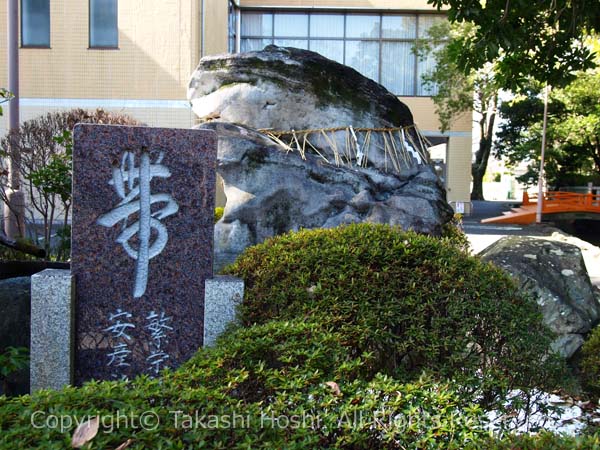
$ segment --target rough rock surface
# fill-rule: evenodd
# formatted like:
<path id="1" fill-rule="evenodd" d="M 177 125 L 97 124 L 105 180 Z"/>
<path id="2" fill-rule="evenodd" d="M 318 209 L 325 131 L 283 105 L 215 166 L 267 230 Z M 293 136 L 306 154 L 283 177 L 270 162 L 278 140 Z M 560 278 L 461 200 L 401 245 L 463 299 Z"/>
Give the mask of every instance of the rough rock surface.
<path id="1" fill-rule="evenodd" d="M 30 344 L 30 316 L 31 312 L 30 303 L 30 277 L 19 277 L 2 280 L 0 282 L 0 353 L 3 353 L 7 347 L 24 347 L 29 348 Z M 7 381 L 8 389 L 7 394 L 17 395 L 28 393 L 29 385 L 29 371 L 25 370 L 18 373 L 12 374 Z M 0 396 L 2 394 L 0 386 Z"/>
<path id="2" fill-rule="evenodd" d="M 452 218 L 452 210 L 445 201 L 443 188 L 431 167 L 427 165 L 414 166 L 404 175 L 385 174 L 373 169 L 357 170 L 333 166 L 314 156 L 308 154 L 305 161 L 297 153 L 289 153 L 255 130 L 227 123 L 212 122 L 201 127 L 216 130 L 219 138 L 218 171 L 223 179 L 227 202 L 223 217 L 215 226 L 215 266 L 217 270 L 233 260 L 247 247 L 261 242 L 270 236 L 301 228 L 332 227 L 346 223 L 365 222 L 386 223 L 428 234 L 440 234 L 442 225 Z"/>
<path id="3" fill-rule="evenodd" d="M 580 249 L 573 245 L 548 239 L 518 236 L 508 236 L 501 239 L 480 253 L 484 260 L 490 261 L 506 270 L 516 278 L 522 289 L 532 294 L 542 309 L 544 320 L 547 324 L 558 336 L 553 345 L 554 349 L 567 358 L 571 357 L 584 342 L 584 337 L 600 320 L 600 296 L 596 288 L 591 284 Z"/>
<path id="4" fill-rule="evenodd" d="M 600 284 L 600 248 L 592 244 L 591 243 L 568 234 L 556 228 L 553 233 L 547 238 L 554 241 L 563 242 L 574 245 L 581 250 L 590 279 L 594 285 L 599 286 Z"/>
<path id="5" fill-rule="evenodd" d="M 187 95 L 196 114 L 203 120 L 215 119 L 245 125 L 255 129 L 300 130 L 345 127 L 382 128 L 409 127 L 413 125 L 413 117 L 408 107 L 381 85 L 363 76 L 355 70 L 307 50 L 269 46 L 261 51 L 204 57 L 191 77 Z M 383 145 L 381 136 L 373 135 L 368 158 L 371 165 L 383 169 L 386 164 L 384 154 L 380 149 Z M 413 148 L 422 147 L 414 129 L 408 129 L 405 138 L 396 137 L 395 145 L 410 144 Z M 316 145 L 326 153 L 331 150 L 329 142 L 317 137 Z M 338 148 L 345 144 L 346 134 L 341 132 L 334 135 Z"/>

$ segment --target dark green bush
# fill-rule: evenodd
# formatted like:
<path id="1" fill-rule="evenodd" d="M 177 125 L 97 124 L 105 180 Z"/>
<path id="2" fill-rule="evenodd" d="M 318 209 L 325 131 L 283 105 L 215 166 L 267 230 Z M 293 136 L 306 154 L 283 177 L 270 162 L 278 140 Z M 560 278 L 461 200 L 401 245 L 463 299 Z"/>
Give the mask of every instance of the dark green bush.
<path id="1" fill-rule="evenodd" d="M 215 349 L 201 351 L 178 371 L 167 371 L 157 380 L 140 377 L 130 382 L 91 382 L 80 388 L 66 388 L 59 392 L 43 391 L 34 395 L 11 399 L 0 397 L 0 448 L 67 448 L 77 420 L 96 415 L 102 417 L 100 431 L 89 448 L 114 448 L 132 438 L 131 448 L 289 449 L 342 448 L 346 449 L 459 448 L 486 435 L 482 425 L 482 411 L 476 406 L 465 406 L 456 392 L 446 384 L 423 378 L 410 383 L 403 383 L 381 374 L 372 374 L 372 356 L 368 354 L 352 355 L 343 333 L 303 319 L 287 322 L 275 322 L 236 331 L 221 341 Z M 47 426 L 46 421 L 54 417 L 63 418 L 64 428 Z M 200 421 L 190 424 L 187 414 L 194 418 L 197 410 Z M 142 427 L 142 420 L 151 421 Z"/>
<path id="2" fill-rule="evenodd" d="M 470 244 L 469 240 L 467 236 L 464 232 L 462 218 L 462 214 L 456 213 L 453 217 L 451 221 L 443 225 L 442 230 L 442 239 L 447 240 L 453 244 L 457 248 L 465 252 L 469 252 L 470 248 Z"/>
<path id="3" fill-rule="evenodd" d="M 530 435 L 526 434 L 520 435 L 510 435 L 501 440 L 490 438 L 485 442 L 479 442 L 475 445 L 469 445 L 469 448 L 484 448 L 488 450 L 600 450 L 600 436 L 595 435 L 575 437 L 567 436 L 561 436 L 546 432 L 535 435 Z"/>
<path id="4" fill-rule="evenodd" d="M 451 240 L 428 237 L 382 225 L 358 224 L 334 229 L 303 231 L 276 237 L 247 250 L 226 272 L 244 278 L 246 288 L 241 317 L 245 325 L 300 317 L 315 320 L 342 333 L 351 344 L 352 354 L 372 354 L 373 370 L 406 380 L 418 378 L 424 371 L 441 379 L 454 379 L 468 394 L 477 394 L 484 406 L 494 404 L 509 389 L 537 386 L 550 387 L 556 383 L 556 362 L 552 357 L 544 361 L 552 335 L 543 324 L 537 304 L 522 295 L 508 276 L 499 269 L 466 254 Z"/>
<path id="5" fill-rule="evenodd" d="M 584 388 L 591 394 L 597 397 L 600 396 L 600 327 L 596 327 L 588 337 L 581 350 L 581 360 L 580 364 L 581 376 Z"/>
<path id="6" fill-rule="evenodd" d="M 7 385 L 7 380 L 10 375 L 16 372 L 26 369 L 29 364 L 29 352 L 28 348 L 22 347 L 14 347 L 10 346 L 5 349 L 3 353 L 0 353 L 0 384 L 2 388 L 1 392 L 6 393 L 8 392 Z"/>
<path id="7" fill-rule="evenodd" d="M 213 349 L 203 350 L 177 371 L 164 371 L 160 379 L 137 378 L 128 382 L 90 382 L 83 386 L 10 399 L 0 396 L 0 448 L 33 448 L 56 449 L 68 447 L 77 421 L 92 416 L 101 416 L 100 431 L 88 448 L 115 448 L 131 439 L 130 448 L 277 449 L 403 449 L 522 448 L 539 438 L 509 438 L 501 443 L 489 437 L 482 408 L 473 399 L 498 406 L 509 388 L 548 384 L 548 365 L 542 362 L 550 338 L 534 303 L 520 296 L 508 278 L 499 270 L 465 254 L 452 239 L 437 240 L 383 226 L 359 225 L 331 230 L 318 230 L 279 237 L 248 250 L 229 271 L 243 275 L 247 283 L 246 301 L 240 316 L 246 327 L 231 330 Z M 570 440 L 545 434 L 539 442 L 555 442 L 559 450 Z"/>

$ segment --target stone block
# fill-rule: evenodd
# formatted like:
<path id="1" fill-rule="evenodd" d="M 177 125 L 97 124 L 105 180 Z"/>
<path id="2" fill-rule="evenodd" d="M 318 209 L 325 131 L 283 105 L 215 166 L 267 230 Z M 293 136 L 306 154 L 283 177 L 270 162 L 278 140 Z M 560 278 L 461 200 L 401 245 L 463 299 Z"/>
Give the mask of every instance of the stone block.
<path id="1" fill-rule="evenodd" d="M 74 288 L 73 277 L 69 270 L 47 269 L 31 277 L 31 309 L 30 388 L 32 393 L 41 389 L 59 389 L 73 382 Z"/>
<path id="2" fill-rule="evenodd" d="M 213 131 L 79 124 L 74 128 L 73 174 L 73 206 L 71 267 L 77 286 L 75 369 L 75 383 L 79 385 L 89 379 L 98 380 L 132 378 L 141 373 L 156 377 L 164 367 L 175 368 L 193 356 L 202 345 L 204 281 L 213 275 L 214 206 L 217 142 Z"/>
<path id="3" fill-rule="evenodd" d="M 213 346 L 218 336 L 222 334 L 228 324 L 235 320 L 237 307 L 242 301 L 244 292 L 244 284 L 243 280 L 235 277 L 225 276 L 218 276 L 206 280 L 205 285 L 204 320 L 204 335 L 203 346 Z"/>

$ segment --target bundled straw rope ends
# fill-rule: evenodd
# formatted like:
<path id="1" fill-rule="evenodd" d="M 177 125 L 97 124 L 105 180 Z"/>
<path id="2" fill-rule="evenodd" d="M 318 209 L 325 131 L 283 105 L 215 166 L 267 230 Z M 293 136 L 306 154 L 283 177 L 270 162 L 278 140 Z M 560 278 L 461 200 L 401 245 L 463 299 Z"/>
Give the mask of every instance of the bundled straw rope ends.
<path id="1" fill-rule="evenodd" d="M 429 163 L 429 156 L 427 150 L 431 145 L 414 124 L 406 127 L 390 128 L 356 128 L 352 126 L 342 127 L 301 130 L 277 131 L 269 129 L 258 130 L 289 152 L 298 152 L 302 158 L 306 160 L 306 152 L 316 154 L 328 163 L 351 168 L 364 168 L 369 166 L 373 159 L 383 160 L 382 164 L 377 164 L 386 172 L 393 172 L 400 173 L 403 168 Z"/>

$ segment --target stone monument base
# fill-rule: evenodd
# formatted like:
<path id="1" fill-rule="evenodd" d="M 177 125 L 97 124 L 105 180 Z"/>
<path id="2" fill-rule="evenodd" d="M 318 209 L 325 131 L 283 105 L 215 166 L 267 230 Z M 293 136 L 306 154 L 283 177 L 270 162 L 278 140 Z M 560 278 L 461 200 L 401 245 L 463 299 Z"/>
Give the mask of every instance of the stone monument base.
<path id="1" fill-rule="evenodd" d="M 217 276 L 205 281 L 204 323 L 204 329 L 203 344 L 205 347 L 214 345 L 218 336 L 222 334 L 225 330 L 227 325 L 236 319 L 237 306 L 242 302 L 244 291 L 244 283 L 241 279 L 229 276 Z"/>
<path id="2" fill-rule="evenodd" d="M 43 389 L 59 389 L 73 383 L 74 365 L 74 332 L 75 328 L 74 315 L 75 282 L 70 270 L 47 269 L 31 277 L 31 312 L 30 389 L 31 393 Z M 236 307 L 243 300 L 244 284 L 243 280 L 233 277 L 219 276 L 206 280 L 205 287 L 204 333 L 203 346 L 214 345 L 216 339 L 235 318 Z"/>
<path id="3" fill-rule="evenodd" d="M 73 379 L 74 333 L 74 280 L 70 270 L 48 269 L 31 276 L 31 321 L 30 344 L 30 392 L 33 393 L 41 389 L 58 389 L 71 384 Z"/>

